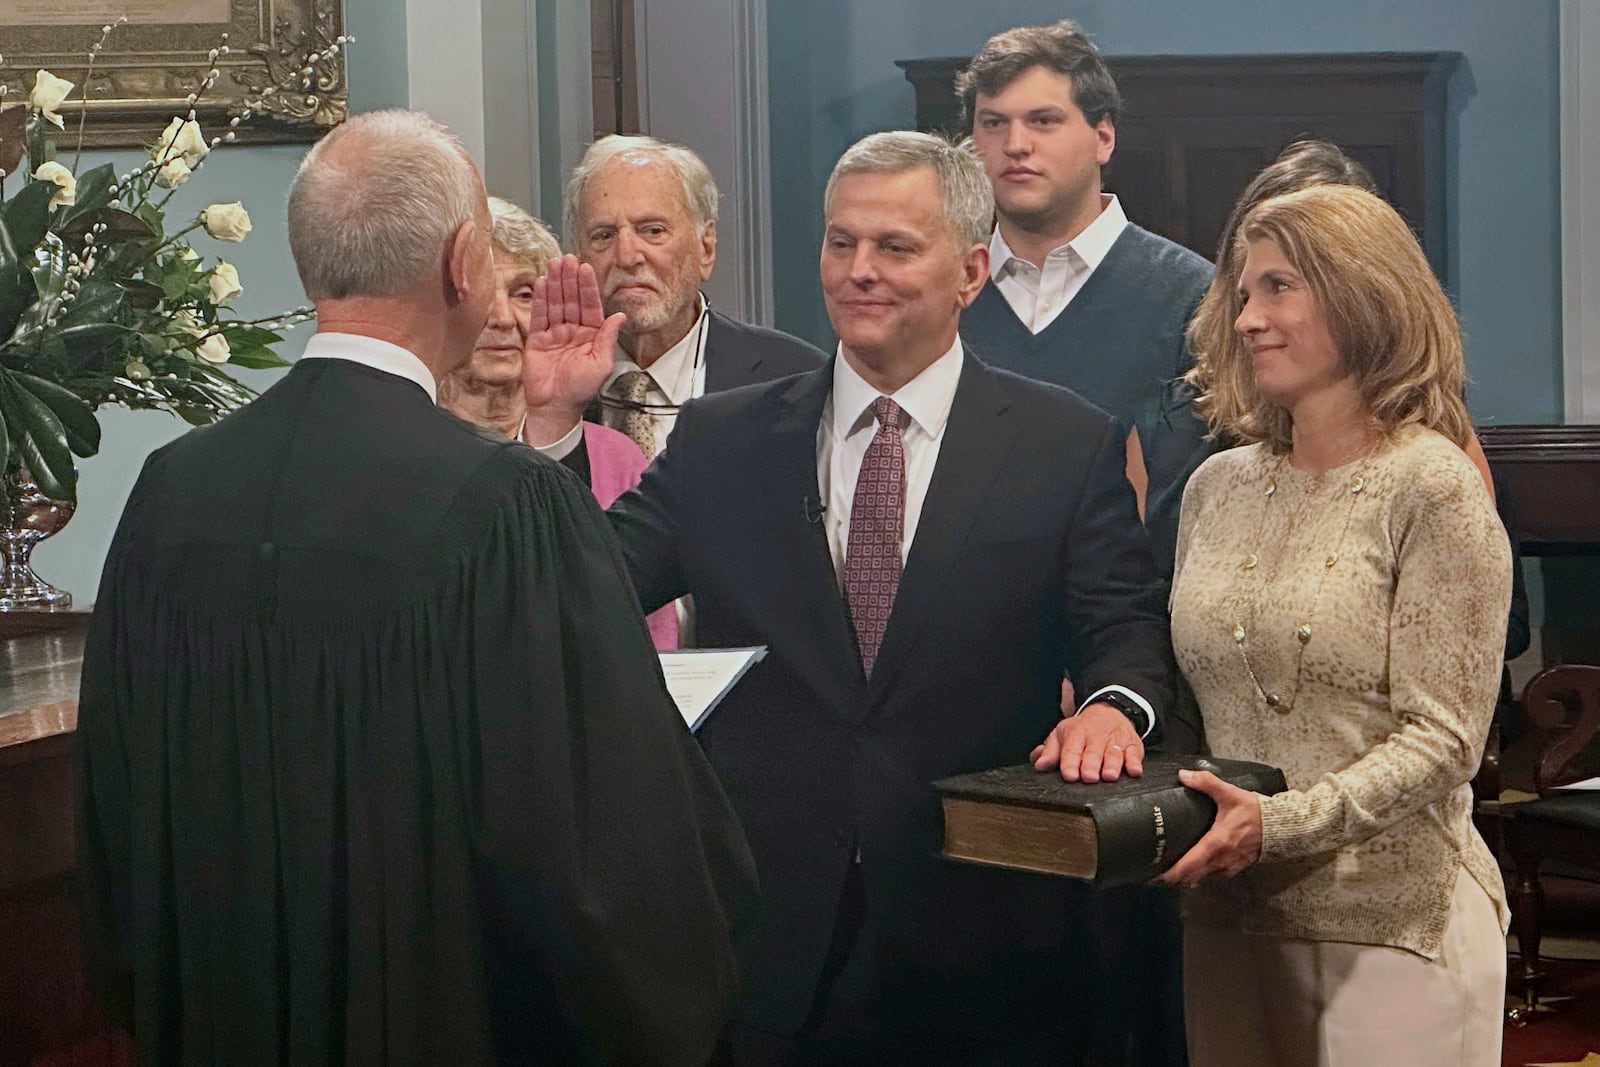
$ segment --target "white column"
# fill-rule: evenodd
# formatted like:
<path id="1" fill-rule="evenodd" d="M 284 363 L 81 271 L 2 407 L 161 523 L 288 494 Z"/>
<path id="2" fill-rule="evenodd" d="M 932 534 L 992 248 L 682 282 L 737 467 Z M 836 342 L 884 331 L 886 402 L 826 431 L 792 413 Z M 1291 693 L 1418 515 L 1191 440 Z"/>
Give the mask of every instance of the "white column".
<path id="1" fill-rule="evenodd" d="M 1560 26 L 1560 65 L 1562 310 L 1565 421 L 1569 423 L 1600 423 L 1600 5 L 1588 0 L 1562 0 Z"/>
<path id="2" fill-rule="evenodd" d="M 485 157 L 484 84 L 484 54 L 482 46 L 482 5 L 480 0 L 452 0 L 448 4 L 430 0 L 405 0 L 410 107 L 427 112 L 450 128 L 481 166 Z"/>
<path id="3" fill-rule="evenodd" d="M 717 271 L 705 288 L 714 306 L 734 317 L 766 324 L 772 320 L 770 181 L 766 29 L 767 0 L 635 0 L 641 124 L 646 133 L 692 147 L 708 164 L 722 193 Z"/>

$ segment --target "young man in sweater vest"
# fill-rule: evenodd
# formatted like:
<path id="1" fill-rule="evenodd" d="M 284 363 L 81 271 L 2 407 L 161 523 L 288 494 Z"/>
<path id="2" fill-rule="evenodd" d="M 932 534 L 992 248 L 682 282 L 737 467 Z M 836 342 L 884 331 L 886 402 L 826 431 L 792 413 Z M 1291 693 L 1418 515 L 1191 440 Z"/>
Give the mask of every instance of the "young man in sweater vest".
<path id="1" fill-rule="evenodd" d="M 1183 330 L 1213 276 L 1211 264 L 1199 255 L 1129 222 L 1116 196 L 1102 191 L 1101 170 L 1112 158 L 1120 95 L 1103 59 L 1074 22 L 1066 19 L 1051 25 L 1010 29 L 989 39 L 956 82 L 974 143 L 994 190 L 998 222 L 990 241 L 990 279 L 962 316 L 960 333 L 972 352 L 989 364 L 1072 389 L 1131 427 L 1154 408 L 1163 385 L 1188 369 Z M 1099 998 L 1089 1014 L 1096 1032 L 1087 1037 L 1113 1064 L 1176 1066 L 1186 1062 L 1182 1025 L 1177 913 L 1167 890 L 1139 888 L 1096 895 L 1091 938 L 1080 965 L 1098 971 Z M 1136 432 L 1129 439 L 1127 473 L 1142 503 L 1145 473 Z M 1070 678 L 1063 691 L 1063 708 L 1073 705 Z"/>
<path id="2" fill-rule="evenodd" d="M 1165 383 L 1188 369 L 1183 330 L 1211 278 L 1212 265 L 1197 254 L 1129 222 L 1116 196 L 1102 191 L 1101 169 L 1112 157 L 1121 96 L 1098 51 L 1070 19 L 1050 25 L 1014 28 L 991 37 L 956 81 L 974 144 L 994 188 L 998 219 L 990 244 L 991 281 L 962 316 L 961 336 L 988 363 L 1069 388 L 1134 426 Z M 1140 484 L 1144 468 L 1130 455 L 1130 479 Z"/>

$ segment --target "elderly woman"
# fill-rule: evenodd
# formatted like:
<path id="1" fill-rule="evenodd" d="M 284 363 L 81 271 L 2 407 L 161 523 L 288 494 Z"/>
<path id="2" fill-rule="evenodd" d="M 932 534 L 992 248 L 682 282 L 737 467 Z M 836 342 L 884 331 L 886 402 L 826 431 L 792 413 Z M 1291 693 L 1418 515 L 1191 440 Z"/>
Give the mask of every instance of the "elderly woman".
<path id="1" fill-rule="evenodd" d="M 638 482 L 647 462 L 639 447 L 621 433 L 582 419 L 586 385 L 577 382 L 571 391 L 560 374 L 542 374 L 539 366 L 525 366 L 524 351 L 537 282 L 561 253 L 555 238 L 540 221 L 505 199 L 489 197 L 496 293 L 489 315 L 468 363 L 439 384 L 439 403 L 453 413 L 489 431 L 520 439 L 567 467 L 589 486 L 603 508 Z M 678 632 L 675 609 L 670 605 L 646 616 L 653 643 L 658 650 L 676 649 Z M 540 396 L 543 402 L 530 405 L 528 395 Z"/>
<path id="2" fill-rule="evenodd" d="M 1482 478 L 1462 450 L 1473 433 L 1461 397 L 1465 366 L 1456 318 L 1408 228 L 1386 203 L 1363 190 L 1330 184 L 1266 200 L 1244 216 L 1234 283 L 1205 298 L 1225 301 L 1236 332 L 1230 342 L 1198 354 L 1207 386 L 1196 403 L 1214 431 L 1248 444 L 1211 457 L 1192 475 L 1184 495 L 1172 599 L 1172 636 L 1177 659 L 1199 702 L 1214 750 L 1281 766 L 1291 790 L 1261 797 L 1201 773 L 1184 779 L 1218 802 L 1216 824 L 1163 879 L 1192 889 L 1185 902 L 1185 996 L 1194 1065 L 1498 1065 L 1506 908 L 1498 867 L 1470 821 L 1470 789 L 1495 703 L 1511 582 L 1509 548 Z"/>

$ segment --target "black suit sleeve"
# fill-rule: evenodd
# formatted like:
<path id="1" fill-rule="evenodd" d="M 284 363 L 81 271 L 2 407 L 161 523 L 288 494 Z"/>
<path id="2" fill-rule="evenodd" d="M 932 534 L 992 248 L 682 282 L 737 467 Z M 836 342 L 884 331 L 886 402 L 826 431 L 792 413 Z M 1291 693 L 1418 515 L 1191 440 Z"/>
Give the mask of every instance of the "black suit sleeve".
<path id="1" fill-rule="evenodd" d="M 1194 713 L 1173 701 L 1174 670 L 1163 588 L 1152 564 L 1147 536 L 1138 519 L 1132 490 L 1125 477 L 1125 425 L 1115 420 L 1107 424 L 1085 481 L 1065 544 L 1063 561 L 1065 613 L 1069 628 L 1069 662 L 1074 686 L 1081 697 L 1108 685 L 1120 685 L 1139 693 L 1156 709 L 1158 721 L 1149 743 L 1167 750 L 1192 751 L 1199 745 L 1200 729 Z"/>
<path id="2" fill-rule="evenodd" d="M 619 540 L 636 593 L 646 614 L 688 593 L 686 579 L 681 566 L 679 548 L 680 494 L 694 482 L 685 472 L 691 463 L 697 419 L 696 403 L 691 401 L 680 410 L 668 447 L 660 453 L 644 473 L 640 483 L 618 499 L 606 513 Z"/>

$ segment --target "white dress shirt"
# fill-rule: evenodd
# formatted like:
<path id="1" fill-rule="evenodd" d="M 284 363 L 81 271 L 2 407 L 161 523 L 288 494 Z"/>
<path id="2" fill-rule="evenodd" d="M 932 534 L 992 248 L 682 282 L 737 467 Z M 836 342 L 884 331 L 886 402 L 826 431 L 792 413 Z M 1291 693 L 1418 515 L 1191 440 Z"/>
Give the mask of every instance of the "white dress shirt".
<path id="1" fill-rule="evenodd" d="M 861 377 L 845 357 L 841 348 L 835 360 L 832 393 L 825 403 L 817 434 L 818 489 L 826 505 L 824 520 L 832 560 L 842 591 L 851 512 L 862 461 L 877 428 L 871 406 L 881 394 Z M 904 513 L 900 551 L 903 565 L 909 554 L 943 438 L 965 355 L 958 337 L 948 351 L 889 397 L 911 417 L 902 435 L 904 452 Z"/>
<path id="2" fill-rule="evenodd" d="M 516 438 L 552 460 L 559 462 L 574 452 L 582 440 L 583 430 L 583 423 L 581 419 L 565 434 L 554 442 L 543 444 L 536 444 L 527 437 L 527 419 L 525 415 L 517 433 Z"/>
<path id="3" fill-rule="evenodd" d="M 835 359 L 832 392 L 825 403 L 817 432 L 817 474 L 819 494 L 826 503 L 823 522 L 836 577 L 842 593 L 852 506 L 861 465 L 877 426 L 871 407 L 882 394 L 862 378 L 845 357 L 841 346 Z M 908 559 L 944 437 L 965 357 L 959 336 L 949 350 L 889 397 L 911 417 L 902 435 L 904 454 L 904 511 L 900 552 L 903 566 Z M 1122 693 L 1145 710 L 1151 730 L 1156 723 L 1156 711 L 1141 695 L 1118 684 L 1098 689 L 1078 705 L 1079 710 L 1111 691 Z"/>
<path id="4" fill-rule="evenodd" d="M 659 357 L 646 371 L 650 382 L 643 402 L 660 408 L 649 412 L 657 454 L 664 450 L 677 418 L 677 408 L 705 393 L 705 338 L 709 317 L 709 306 L 703 295 L 699 297 L 700 316 L 683 338 Z M 618 347 L 616 362 L 601 391 L 603 396 L 619 397 L 621 393 L 614 383 L 622 374 L 642 369 Z M 615 430 L 620 427 L 621 409 L 602 405 L 603 423 Z"/>
<path id="5" fill-rule="evenodd" d="M 1102 194 L 1103 206 L 1096 218 L 1073 239 L 1048 253 L 1043 269 L 1014 254 L 1005 241 L 998 226 L 994 230 L 990 244 L 991 278 L 1020 321 L 1036 334 L 1049 326 L 1077 294 L 1126 227 L 1128 221 L 1116 195 Z"/>
<path id="6" fill-rule="evenodd" d="M 437 403 L 437 385 L 432 373 L 418 356 L 404 348 L 370 336 L 329 331 L 319 331 L 308 340 L 301 359 L 333 358 L 350 361 L 415 382 L 425 390 L 432 402 Z"/>

